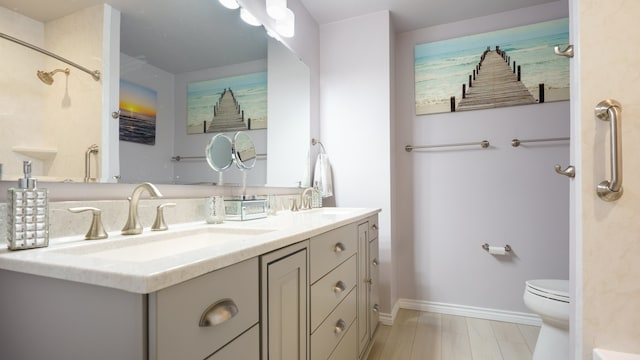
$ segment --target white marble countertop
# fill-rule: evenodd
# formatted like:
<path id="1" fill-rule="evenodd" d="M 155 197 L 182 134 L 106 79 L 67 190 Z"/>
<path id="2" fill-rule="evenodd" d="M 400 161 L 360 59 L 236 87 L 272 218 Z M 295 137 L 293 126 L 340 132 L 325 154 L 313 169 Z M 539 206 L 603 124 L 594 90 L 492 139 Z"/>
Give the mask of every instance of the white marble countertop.
<path id="1" fill-rule="evenodd" d="M 118 232 L 110 233 L 108 239 L 88 241 L 80 237 L 74 237 L 51 239 L 48 248 L 13 251 L 9 251 L 5 244 L 0 250 L 0 269 L 8 270 L 114 288 L 141 294 L 151 293 L 221 268 L 286 246 L 363 219 L 378 213 L 381 209 L 347 208 L 323 208 L 297 212 L 284 212 L 266 218 L 241 222 L 227 222 L 215 225 L 198 222 L 173 225 L 169 224 L 169 230 L 162 232 L 151 232 L 147 227 L 142 235 L 124 236 Z M 215 234 L 207 234 L 208 230 L 224 232 L 225 230 L 241 229 L 257 234 L 217 240 Z M 157 244 L 165 242 L 166 246 L 153 246 L 157 256 L 149 256 L 143 252 L 144 246 L 131 245 L 139 242 L 148 244 L 153 241 Z M 181 248 L 176 238 L 185 238 L 191 244 L 198 244 Z"/>

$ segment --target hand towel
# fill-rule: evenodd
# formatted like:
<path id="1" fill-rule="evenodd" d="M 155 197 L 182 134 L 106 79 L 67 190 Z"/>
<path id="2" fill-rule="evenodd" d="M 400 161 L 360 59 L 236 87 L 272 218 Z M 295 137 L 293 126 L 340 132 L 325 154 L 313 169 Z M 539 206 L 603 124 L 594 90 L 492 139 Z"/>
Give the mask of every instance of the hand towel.
<path id="1" fill-rule="evenodd" d="M 331 172 L 331 168 L 328 155 L 325 153 L 319 153 L 317 157 L 315 166 L 314 175 L 314 186 L 317 185 L 322 197 L 324 198 L 333 196 L 332 176 Z"/>

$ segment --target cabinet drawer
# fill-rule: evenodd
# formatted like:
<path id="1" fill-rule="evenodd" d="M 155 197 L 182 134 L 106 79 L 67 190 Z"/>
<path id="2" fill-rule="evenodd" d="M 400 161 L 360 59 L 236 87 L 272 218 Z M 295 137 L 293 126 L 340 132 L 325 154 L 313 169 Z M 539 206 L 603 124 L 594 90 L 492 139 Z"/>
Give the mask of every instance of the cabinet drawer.
<path id="1" fill-rule="evenodd" d="M 374 239 L 378 238 L 379 226 L 378 221 L 378 217 L 379 216 L 375 215 L 368 218 L 369 228 L 369 239 L 370 241 Z"/>
<path id="2" fill-rule="evenodd" d="M 356 289 L 354 288 L 344 300 L 324 321 L 315 331 L 311 336 L 311 360 L 326 360 L 335 349 L 340 340 L 344 338 L 348 331 L 346 330 L 355 328 L 356 311 L 357 305 Z M 354 349 L 352 359 L 356 359 L 355 342 L 354 338 Z"/>
<path id="3" fill-rule="evenodd" d="M 357 359 L 357 337 L 356 326 L 351 326 L 345 335 L 329 358 L 329 360 L 350 360 Z"/>
<path id="4" fill-rule="evenodd" d="M 149 295 L 149 350 L 151 359 L 202 359 L 208 356 L 258 322 L 259 316 L 259 282 L 258 259 L 254 258 L 213 272 Z M 201 317 L 206 313 L 219 310 L 222 318 L 216 325 L 200 326 Z M 237 313 L 225 321 L 224 316 L 225 310 L 232 308 L 234 303 L 237 308 Z"/>
<path id="5" fill-rule="evenodd" d="M 211 356 L 205 360 L 260 360 L 259 343 L 259 326 L 257 323 L 248 331 L 232 342 L 228 344 Z"/>
<path id="6" fill-rule="evenodd" d="M 310 280 L 312 284 L 338 265 L 356 253 L 357 249 L 357 226 L 354 224 L 350 224 L 312 238 L 310 244 Z"/>
<path id="7" fill-rule="evenodd" d="M 355 255 L 315 283 L 311 288 L 311 327 L 312 331 L 317 328 L 324 319 L 347 295 L 356 286 L 357 272 L 357 258 Z"/>

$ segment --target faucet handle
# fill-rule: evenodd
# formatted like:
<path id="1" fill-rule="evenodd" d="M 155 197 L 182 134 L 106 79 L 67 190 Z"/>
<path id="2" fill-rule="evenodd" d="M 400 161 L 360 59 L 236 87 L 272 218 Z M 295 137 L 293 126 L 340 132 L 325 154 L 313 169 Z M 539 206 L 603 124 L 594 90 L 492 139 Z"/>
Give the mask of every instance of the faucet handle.
<path id="1" fill-rule="evenodd" d="M 108 235 L 105 231 L 101 219 L 101 210 L 97 208 L 93 207 L 74 207 L 69 209 L 67 210 L 73 213 L 79 213 L 88 211 L 92 211 L 92 221 L 90 227 L 88 231 L 85 235 L 85 240 L 91 240 L 104 239 L 108 237 Z"/>
<path id="2" fill-rule="evenodd" d="M 163 209 L 166 207 L 175 207 L 177 203 L 164 203 L 157 206 L 157 208 L 156 217 L 154 223 L 151 228 L 152 231 L 164 231 L 168 229 L 168 227 L 165 222 L 163 213 Z"/>

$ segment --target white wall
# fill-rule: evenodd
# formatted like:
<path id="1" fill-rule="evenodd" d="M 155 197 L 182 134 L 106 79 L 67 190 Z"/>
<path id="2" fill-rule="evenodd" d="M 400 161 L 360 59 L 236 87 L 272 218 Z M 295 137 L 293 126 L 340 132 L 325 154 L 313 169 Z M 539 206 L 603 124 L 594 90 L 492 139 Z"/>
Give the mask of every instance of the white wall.
<path id="1" fill-rule="evenodd" d="M 554 173 L 553 164 L 569 165 L 569 142 L 547 143 L 513 148 L 510 143 L 513 138 L 528 139 L 569 136 L 569 102 L 559 102 L 459 113 L 451 113 L 415 116 L 414 104 L 413 47 L 418 44 L 539 22 L 568 16 L 567 1 L 559 2 L 398 34 L 396 50 L 396 120 L 394 124 L 397 143 L 393 150 L 396 167 L 395 207 L 394 260 L 397 264 L 398 297 L 430 303 L 434 302 L 522 312 L 528 312 L 522 301 L 525 280 L 537 278 L 569 278 L 569 180 Z M 489 149 L 463 148 L 407 153 L 403 148 L 406 144 L 421 145 L 479 141 L 485 139 L 492 143 Z M 511 245 L 514 254 L 509 257 L 494 257 L 482 250 L 481 244 L 485 242 L 496 246 Z"/>
<path id="2" fill-rule="evenodd" d="M 137 183 L 147 181 L 155 183 L 172 183 L 174 178 L 174 167 L 171 158 L 174 154 L 174 123 L 176 114 L 175 107 L 175 76 L 170 73 L 125 54 L 121 54 L 121 61 L 120 77 L 127 81 L 156 91 L 157 96 L 156 131 L 155 145 L 148 145 L 125 141 L 119 141 L 120 155 L 120 182 L 127 183 Z"/>
<path id="3" fill-rule="evenodd" d="M 381 304 L 383 311 L 388 312 L 391 306 L 390 291 L 392 278 L 391 251 L 391 224 L 392 220 L 391 205 L 391 89 L 392 85 L 390 35 L 391 28 L 389 12 L 385 11 L 320 26 L 320 136 L 331 161 L 334 180 L 334 193 L 336 206 L 381 208 L 379 237 L 381 266 L 380 271 L 380 282 Z"/>

